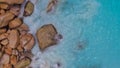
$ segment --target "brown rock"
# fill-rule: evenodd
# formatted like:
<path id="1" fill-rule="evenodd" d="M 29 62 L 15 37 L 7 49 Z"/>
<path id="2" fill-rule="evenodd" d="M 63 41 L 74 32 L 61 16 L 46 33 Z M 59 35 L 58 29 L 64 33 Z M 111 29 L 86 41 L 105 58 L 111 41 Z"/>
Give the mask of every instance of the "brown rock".
<path id="1" fill-rule="evenodd" d="M 20 27 L 16 28 L 20 31 L 20 34 L 24 34 L 28 32 L 29 30 L 29 26 L 28 28 L 27 24 L 23 23 Z"/>
<path id="2" fill-rule="evenodd" d="M 8 64 L 10 60 L 9 55 L 5 54 L 4 54 L 3 55 L 0 62 L 2 64 Z"/>
<path id="3" fill-rule="evenodd" d="M 12 68 L 12 65 L 10 64 L 4 64 L 3 68 Z"/>
<path id="4" fill-rule="evenodd" d="M 0 30 L 0 34 L 4 33 L 8 30 L 4 28 L 3 28 L 1 29 Z"/>
<path id="5" fill-rule="evenodd" d="M 24 50 L 25 49 L 21 46 L 23 45 L 18 45 L 17 49 L 19 52 L 23 52 Z"/>
<path id="6" fill-rule="evenodd" d="M 20 39 L 20 44 L 23 48 L 27 43 L 30 43 L 28 42 L 32 39 L 32 35 L 28 33 L 26 34 L 21 36 Z"/>
<path id="7" fill-rule="evenodd" d="M 0 15 L 4 15 L 5 14 L 5 10 L 1 9 L 0 10 Z"/>
<path id="8" fill-rule="evenodd" d="M 9 21 L 11 21 L 14 17 L 14 15 L 12 13 L 8 12 L 2 15 L 0 15 L 0 28 L 8 25 Z"/>
<path id="9" fill-rule="evenodd" d="M 17 64 L 17 56 L 16 55 L 12 55 L 11 57 L 10 55 L 10 63 L 13 65 Z"/>
<path id="10" fill-rule="evenodd" d="M 12 53 L 12 48 L 9 48 L 9 47 L 5 49 L 5 53 L 9 55 L 13 54 Z"/>
<path id="11" fill-rule="evenodd" d="M 17 63 L 14 67 L 17 68 L 26 68 L 26 66 L 28 66 L 31 62 L 31 60 L 30 59 L 25 57 L 26 58 L 24 58 Z"/>
<path id="12" fill-rule="evenodd" d="M 56 40 L 54 40 L 54 38 L 57 33 L 56 29 L 52 24 L 48 24 L 43 26 L 39 29 L 38 28 L 37 35 L 36 33 L 38 40 L 40 49 L 43 50 L 48 47 L 53 45 L 56 44 Z"/>
<path id="13" fill-rule="evenodd" d="M 48 3 L 47 10 L 45 11 L 49 12 L 53 10 L 53 6 L 54 8 L 57 2 L 57 0 L 50 0 L 49 5 Z"/>
<path id="14" fill-rule="evenodd" d="M 9 28 L 15 28 L 19 27 L 22 23 L 22 20 L 18 18 L 16 18 L 9 23 Z"/>
<path id="15" fill-rule="evenodd" d="M 8 39 L 5 39 L 1 41 L 1 44 L 5 46 L 9 43 Z"/>
<path id="16" fill-rule="evenodd" d="M 0 34 L 0 40 L 6 39 L 8 37 L 8 33 L 2 33 L 4 34 Z"/>
<path id="17" fill-rule="evenodd" d="M 24 49 L 27 51 L 29 51 L 34 47 L 35 41 L 34 37 L 31 35 L 32 37 L 30 41 L 24 46 Z"/>
<path id="18" fill-rule="evenodd" d="M 33 13 L 34 7 L 33 3 L 29 1 L 28 1 L 25 7 L 25 14 L 23 15 L 27 16 L 31 15 Z"/>
<path id="19" fill-rule="evenodd" d="M 3 9 L 8 9 L 9 6 L 7 5 L 9 4 L 1 3 L 0 4 L 0 8 Z"/>
<path id="20" fill-rule="evenodd" d="M 9 35 L 8 37 L 9 43 L 7 46 L 12 48 L 16 48 L 19 43 L 19 34 L 17 30 L 15 29 L 11 30 L 8 31 Z"/>
<path id="21" fill-rule="evenodd" d="M 0 2 L 1 2 L 9 4 L 21 4 L 25 1 L 23 0 L 0 0 Z"/>

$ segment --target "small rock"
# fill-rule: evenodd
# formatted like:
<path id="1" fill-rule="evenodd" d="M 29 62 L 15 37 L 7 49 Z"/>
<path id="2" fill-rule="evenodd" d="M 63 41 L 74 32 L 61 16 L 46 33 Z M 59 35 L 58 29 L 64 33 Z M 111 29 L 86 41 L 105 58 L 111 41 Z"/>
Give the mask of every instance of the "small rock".
<path id="1" fill-rule="evenodd" d="M 33 3 L 29 1 L 28 1 L 25 8 L 25 14 L 23 15 L 27 16 L 31 15 L 33 13 L 34 7 Z"/>
<path id="2" fill-rule="evenodd" d="M 46 11 L 47 13 L 53 10 L 53 9 L 57 3 L 57 0 L 50 0 L 50 1 L 47 7 Z"/>
<path id="3" fill-rule="evenodd" d="M 23 49 L 22 45 L 18 45 L 17 48 L 17 49 L 19 52 L 23 52 L 24 51 L 24 47 Z"/>
<path id="4" fill-rule="evenodd" d="M 0 28 L 0 34 L 4 33 L 8 30 L 6 28 L 2 28 L 1 30 Z"/>
<path id="5" fill-rule="evenodd" d="M 0 34 L 0 41 L 7 38 L 8 37 L 8 33 L 2 33 L 4 34 Z"/>
<path id="6" fill-rule="evenodd" d="M 0 28 L 7 26 L 10 21 L 14 18 L 14 14 L 10 13 L 12 12 L 8 12 L 2 15 L 0 15 Z"/>
<path id="7" fill-rule="evenodd" d="M 5 10 L 1 9 L 0 10 L 0 15 L 4 15 L 5 14 Z"/>
<path id="8" fill-rule="evenodd" d="M 9 4 L 1 3 L 0 4 L 0 8 L 3 9 L 8 9 L 9 6 L 7 5 Z"/>
<path id="9" fill-rule="evenodd" d="M 8 37 L 9 43 L 7 46 L 12 48 L 16 48 L 18 46 L 19 42 L 19 34 L 18 30 L 15 29 L 13 30 L 8 31 L 9 35 Z"/>
<path id="10" fill-rule="evenodd" d="M 21 36 L 20 39 L 20 44 L 23 48 L 26 44 L 30 43 L 29 42 L 32 38 L 32 34 L 28 33 L 26 34 Z"/>
<path id="11" fill-rule="evenodd" d="M 30 41 L 24 46 L 24 49 L 27 51 L 29 51 L 34 47 L 35 41 L 34 37 L 31 35 L 32 37 Z"/>
<path id="12" fill-rule="evenodd" d="M 12 53 L 12 48 L 9 48 L 9 47 L 5 49 L 5 53 L 9 55 L 13 54 Z"/>
<path id="13" fill-rule="evenodd" d="M 20 31 L 20 35 L 21 33 L 22 35 L 25 30 L 26 34 L 29 30 L 29 28 L 27 24 L 23 23 L 20 27 L 16 28 Z"/>
<path id="14" fill-rule="evenodd" d="M 11 58 L 10 63 L 13 65 L 17 64 L 17 56 L 15 55 L 11 55 L 10 58 L 10 60 Z"/>
<path id="15" fill-rule="evenodd" d="M 8 39 L 5 39 L 1 41 L 1 44 L 5 46 L 9 43 Z"/>
<path id="16" fill-rule="evenodd" d="M 4 54 L 1 59 L 0 63 L 3 64 L 8 64 L 10 60 L 10 59 L 9 55 L 5 54 Z"/>
<path id="17" fill-rule="evenodd" d="M 9 23 L 9 28 L 16 28 L 20 26 L 21 24 L 22 26 L 22 20 L 20 18 L 16 18 L 10 22 Z"/>

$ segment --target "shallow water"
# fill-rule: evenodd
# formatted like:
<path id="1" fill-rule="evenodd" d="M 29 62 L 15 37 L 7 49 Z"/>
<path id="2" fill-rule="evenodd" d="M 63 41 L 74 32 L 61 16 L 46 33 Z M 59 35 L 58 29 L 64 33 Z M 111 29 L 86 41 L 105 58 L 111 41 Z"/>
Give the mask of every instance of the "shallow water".
<path id="1" fill-rule="evenodd" d="M 47 14 L 45 10 L 49 1 L 50 0 L 38 0 L 38 1 L 35 6 L 35 10 L 32 16 L 25 18 L 25 23 L 27 23 L 30 27 L 30 32 L 34 34 L 35 37 L 36 30 L 45 24 L 51 24 L 55 25 L 56 28 L 59 33 L 63 35 L 63 39 L 56 45 L 48 48 L 48 49 L 45 50 L 45 52 L 41 53 L 38 47 L 38 43 L 36 41 L 36 46 L 34 47 L 33 52 L 35 55 L 36 56 L 32 59 L 40 58 L 38 61 L 32 61 L 34 62 L 30 65 L 34 67 L 32 68 L 120 68 L 120 64 L 119 66 L 120 60 L 120 42 L 119 44 L 120 38 L 119 39 L 120 31 L 120 18 L 119 20 L 120 14 L 119 15 L 120 9 L 120 1 L 118 0 L 114 1 L 116 0 L 57 0 L 59 1 L 57 6 L 54 11 L 48 14 Z M 56 63 L 60 63 L 61 67 L 57 67 L 56 64 Z M 33 64 L 35 64 L 36 65 L 31 65 Z"/>

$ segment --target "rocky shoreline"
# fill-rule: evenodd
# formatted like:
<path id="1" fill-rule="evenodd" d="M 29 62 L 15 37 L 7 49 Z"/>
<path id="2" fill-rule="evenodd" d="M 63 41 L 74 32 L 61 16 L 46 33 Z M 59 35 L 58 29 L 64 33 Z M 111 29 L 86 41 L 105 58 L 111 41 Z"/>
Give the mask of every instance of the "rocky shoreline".
<path id="1" fill-rule="evenodd" d="M 57 43 L 61 38 L 62 40 L 62 35 L 59 34 L 56 29 L 54 25 L 50 24 L 43 25 L 43 26 L 38 29 L 36 33 L 37 39 L 36 41 L 34 37 L 31 33 L 29 33 L 30 30 L 28 25 L 24 23 L 23 18 L 29 16 L 33 13 L 34 9 L 34 5 L 31 1 L 25 0 L 0 0 L 0 68 L 25 68 L 29 66 L 32 60 L 33 55 L 31 51 L 35 44 L 35 41 L 39 42 L 39 47 L 41 51 L 43 51 L 50 46 L 57 44 Z M 46 11 L 47 13 L 52 11 L 55 6 L 57 2 L 57 0 L 51 0 L 48 5 Z"/>

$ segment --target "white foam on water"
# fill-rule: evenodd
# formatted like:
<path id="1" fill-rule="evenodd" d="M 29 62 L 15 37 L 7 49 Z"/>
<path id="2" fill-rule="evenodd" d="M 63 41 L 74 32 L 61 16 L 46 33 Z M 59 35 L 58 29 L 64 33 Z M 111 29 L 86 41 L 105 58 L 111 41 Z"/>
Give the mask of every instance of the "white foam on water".
<path id="1" fill-rule="evenodd" d="M 71 0 L 58 0 L 58 4 L 53 12 L 49 13 L 46 13 L 46 8 L 49 1 L 50 0 L 38 0 L 37 2 L 33 0 L 34 3 L 36 4 L 35 7 L 34 13 L 30 16 L 24 19 L 25 23 L 27 23 L 29 25 L 30 29 L 30 33 L 32 33 L 35 37 L 36 38 L 36 33 L 37 29 L 44 25 L 45 24 L 53 24 L 56 28 L 59 33 L 63 35 L 63 39 L 57 45 L 53 46 L 52 46 L 48 48 L 42 53 L 39 49 L 38 44 L 36 39 L 36 43 L 36 44 L 32 52 L 33 52 L 35 56 L 34 55 L 33 60 L 30 66 L 34 68 L 69 68 L 75 68 L 75 66 L 70 66 L 72 63 L 72 61 L 76 60 L 75 54 L 71 51 L 74 51 L 74 45 L 80 40 L 83 30 L 83 23 L 85 23 L 92 19 L 92 17 L 96 14 L 99 3 L 94 0 L 75 0 L 77 1 Z M 57 66 L 57 63 L 60 63 L 61 67 Z M 70 62 L 68 61 L 71 60 Z M 38 60 L 35 60 L 36 59 Z"/>

